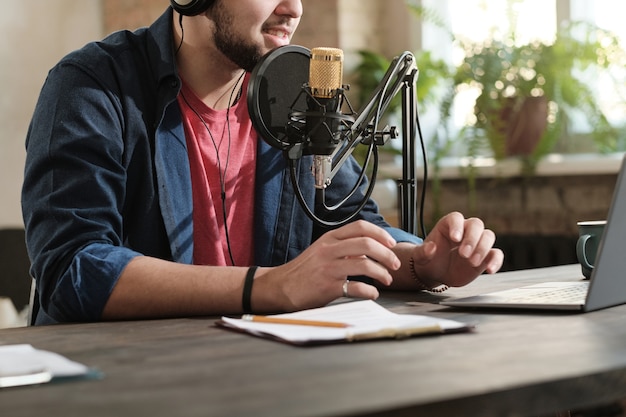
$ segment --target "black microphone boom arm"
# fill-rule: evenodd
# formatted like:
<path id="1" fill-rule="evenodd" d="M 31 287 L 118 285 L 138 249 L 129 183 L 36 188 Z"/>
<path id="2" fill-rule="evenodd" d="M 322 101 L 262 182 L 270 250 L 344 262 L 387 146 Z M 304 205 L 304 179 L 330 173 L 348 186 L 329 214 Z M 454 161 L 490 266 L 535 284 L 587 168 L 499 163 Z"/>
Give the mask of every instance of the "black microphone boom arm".
<path id="1" fill-rule="evenodd" d="M 387 139 L 397 137 L 395 127 L 379 131 L 378 122 L 389 106 L 393 98 L 402 90 L 402 110 L 403 136 L 402 152 L 403 158 L 402 179 L 397 180 L 398 184 L 399 218 L 401 228 L 406 231 L 417 235 L 417 224 L 415 215 L 416 207 L 415 174 L 416 140 L 418 131 L 417 116 L 416 82 L 419 73 L 414 55 L 410 52 L 406 52 L 393 59 L 381 82 L 358 114 L 346 138 L 346 146 L 338 147 L 333 158 L 333 165 L 331 173 L 331 179 L 336 174 L 349 157 L 357 145 L 373 143 L 374 146 L 383 145 Z"/>

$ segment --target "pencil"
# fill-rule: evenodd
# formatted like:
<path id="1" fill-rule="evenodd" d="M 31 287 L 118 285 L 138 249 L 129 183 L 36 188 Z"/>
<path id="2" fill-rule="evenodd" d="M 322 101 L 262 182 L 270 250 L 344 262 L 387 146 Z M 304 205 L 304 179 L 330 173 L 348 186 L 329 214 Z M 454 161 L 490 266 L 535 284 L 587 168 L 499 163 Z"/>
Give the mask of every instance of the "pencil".
<path id="1" fill-rule="evenodd" d="M 309 320 L 301 319 L 285 318 L 253 315 L 249 314 L 242 315 L 242 320 L 257 322 L 280 324 L 301 325 L 322 327 L 326 327 L 345 328 L 350 326 L 346 323 L 327 321 Z"/>

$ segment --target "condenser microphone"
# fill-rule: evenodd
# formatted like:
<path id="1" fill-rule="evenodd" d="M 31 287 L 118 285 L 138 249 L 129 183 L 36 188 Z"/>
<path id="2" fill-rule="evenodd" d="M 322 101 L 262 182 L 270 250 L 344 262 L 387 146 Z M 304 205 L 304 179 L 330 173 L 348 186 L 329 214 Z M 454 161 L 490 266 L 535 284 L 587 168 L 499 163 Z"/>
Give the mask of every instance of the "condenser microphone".
<path id="1" fill-rule="evenodd" d="M 331 99 L 337 95 L 337 90 L 342 89 L 343 69 L 343 53 L 342 49 L 323 47 L 312 48 L 311 53 L 309 71 L 309 85 L 312 96 L 322 99 Z"/>
<path id="2" fill-rule="evenodd" d="M 308 86 L 310 93 L 307 98 L 307 107 L 305 129 L 308 142 L 308 150 L 313 156 L 312 172 L 315 180 L 315 187 L 319 189 L 326 188 L 331 182 L 332 156 L 341 139 L 342 127 L 341 122 L 342 118 L 341 109 L 343 93 L 342 85 L 343 73 L 343 50 L 335 48 L 320 47 L 311 49 Z"/>

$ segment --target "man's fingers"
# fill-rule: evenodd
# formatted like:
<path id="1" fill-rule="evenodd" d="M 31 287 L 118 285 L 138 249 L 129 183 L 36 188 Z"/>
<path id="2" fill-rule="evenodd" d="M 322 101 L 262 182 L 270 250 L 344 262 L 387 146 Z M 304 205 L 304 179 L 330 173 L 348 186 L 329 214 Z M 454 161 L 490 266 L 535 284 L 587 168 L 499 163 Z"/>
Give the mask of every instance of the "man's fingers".
<path id="1" fill-rule="evenodd" d="M 379 292 L 377 288 L 373 286 L 363 282 L 352 280 L 348 280 L 346 288 L 346 294 L 343 294 L 343 285 L 342 288 L 342 296 L 346 296 L 350 298 L 354 298 L 371 299 L 376 300 L 379 296 Z"/>
<path id="2" fill-rule="evenodd" d="M 375 280 L 386 286 L 391 285 L 393 279 L 387 268 L 380 263 L 366 257 L 355 257 L 351 258 L 338 259 L 329 264 L 329 268 L 336 277 L 341 278 L 349 276 L 366 276 Z"/>
<path id="3" fill-rule="evenodd" d="M 395 246 L 396 243 L 392 236 L 385 230 L 371 223 L 361 220 L 359 220 L 348 224 L 332 231 L 327 233 L 325 236 L 330 236 L 338 240 L 343 240 L 358 237 L 369 237 L 379 242 L 388 248 Z"/>

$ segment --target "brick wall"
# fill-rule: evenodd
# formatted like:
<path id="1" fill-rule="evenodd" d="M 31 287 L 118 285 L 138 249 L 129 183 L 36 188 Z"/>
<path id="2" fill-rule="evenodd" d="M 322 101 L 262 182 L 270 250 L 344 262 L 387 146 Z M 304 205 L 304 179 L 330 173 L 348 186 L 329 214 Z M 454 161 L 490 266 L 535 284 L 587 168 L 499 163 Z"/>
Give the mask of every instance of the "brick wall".
<path id="1" fill-rule="evenodd" d="M 502 178 L 482 178 L 477 180 L 474 203 L 470 203 L 467 179 L 444 179 L 441 184 L 438 210 L 436 206 L 433 188 L 429 183 L 425 204 L 424 217 L 427 233 L 442 214 L 459 211 L 466 215 L 479 217 L 497 236 L 496 246 L 504 250 L 505 258 L 502 270 L 513 270 L 577 263 L 575 246 L 578 235 L 577 221 L 606 219 L 618 174 L 595 175 L 539 176 L 527 179 L 518 177 Z M 382 212 L 390 223 L 397 225 L 397 209 L 389 207 Z M 422 190 L 419 182 L 417 190 Z"/>
<path id="2" fill-rule="evenodd" d="M 518 177 L 506 178 L 484 178 L 476 180 L 476 198 L 470 204 L 468 182 L 464 179 L 447 179 L 442 182 L 439 200 L 441 214 L 455 210 L 480 217 L 488 226 L 499 234 L 520 235 L 556 235 L 577 236 L 576 221 L 605 219 L 608 213 L 616 180 L 616 174 L 594 175 L 538 176 L 526 179 Z M 431 187 L 426 202 L 425 217 L 431 223 L 437 219 Z"/>

